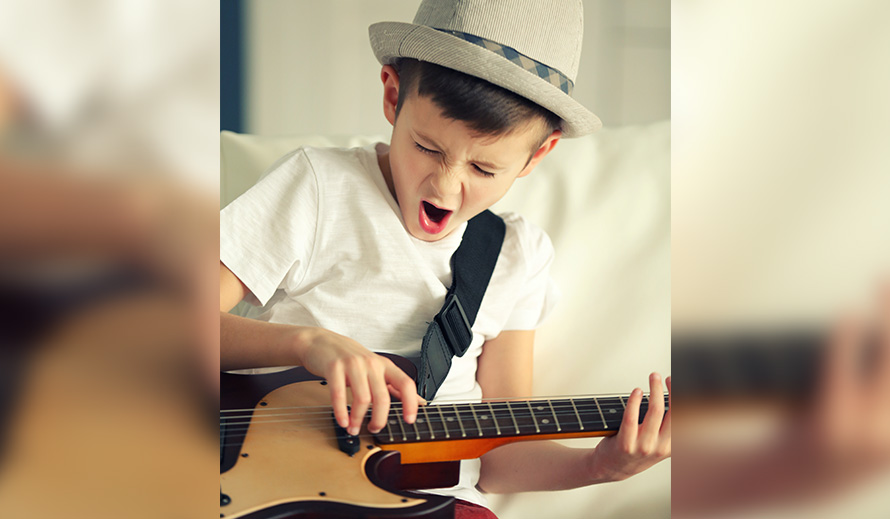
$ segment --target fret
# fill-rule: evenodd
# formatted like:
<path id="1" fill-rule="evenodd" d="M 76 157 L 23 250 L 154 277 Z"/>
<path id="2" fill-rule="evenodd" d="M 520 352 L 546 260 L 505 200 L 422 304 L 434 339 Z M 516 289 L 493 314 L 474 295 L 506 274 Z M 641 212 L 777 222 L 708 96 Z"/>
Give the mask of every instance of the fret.
<path id="1" fill-rule="evenodd" d="M 564 432 L 578 432 L 582 430 L 580 426 L 584 425 L 579 421 L 571 402 L 567 398 L 565 399 L 554 400 L 549 403 L 554 408 L 556 416 L 559 418 L 559 425 Z"/>
<path id="2" fill-rule="evenodd" d="M 621 423 L 623 416 L 623 412 L 626 408 L 623 397 L 602 398 L 599 400 L 603 402 L 603 408 L 606 418 L 608 427 L 613 428 L 620 428 Z"/>
<path id="3" fill-rule="evenodd" d="M 462 431 L 466 437 L 475 436 L 480 432 L 481 428 L 473 408 L 473 404 L 456 404 L 458 413 L 457 416 L 462 426 Z"/>
<path id="4" fill-rule="evenodd" d="M 529 401 L 515 401 L 508 402 L 508 406 L 512 411 L 520 432 L 517 434 L 527 435 L 540 433 L 540 429 L 536 418 L 530 405 Z"/>
<path id="5" fill-rule="evenodd" d="M 584 428 L 584 425 L 577 408 L 575 403 L 573 399 L 570 398 L 569 401 L 571 404 L 574 410 L 574 412 L 579 423 L 580 427 L 580 428 L 583 432 Z"/>
<path id="6" fill-rule="evenodd" d="M 450 438 L 451 436 L 447 426 L 447 421 L 444 415 L 442 408 L 442 406 L 438 405 L 436 407 L 441 418 L 441 423 L 442 423 L 445 434 L 446 439 Z"/>
<path id="7" fill-rule="evenodd" d="M 520 430 L 511 406 L 509 402 L 505 402 L 507 408 L 509 412 L 516 431 L 517 436 L 518 435 L 520 434 Z"/>
<path id="8" fill-rule="evenodd" d="M 528 408 L 535 426 L 536 433 L 541 433 L 540 428 L 538 424 L 537 418 L 535 417 L 533 408 L 531 404 L 531 401 L 527 401 Z"/>
<path id="9" fill-rule="evenodd" d="M 491 410 L 492 419 L 495 425 L 496 430 L 496 434 L 499 436 L 501 435 L 501 431 L 497 420 L 496 414 L 493 407 L 491 402 L 489 400 L 488 405 L 490 412 Z"/>
<path id="10" fill-rule="evenodd" d="M 385 426 L 388 436 L 388 441 L 393 444 L 394 440 L 391 424 L 395 423 L 394 422 L 391 417 L 393 413 L 393 409 L 390 409 L 389 413 L 390 417 L 387 421 L 386 426 Z"/>
<path id="11" fill-rule="evenodd" d="M 557 432 L 561 432 L 562 429 L 557 416 L 551 400 L 548 399 L 547 402 L 553 415 L 555 423 L 557 428 Z"/>
<path id="12" fill-rule="evenodd" d="M 426 406 L 421 406 L 420 409 L 428 426 L 430 433 L 430 439 L 433 440 L 435 439 L 435 434 L 432 423 L 429 418 L 427 411 Z"/>
<path id="13" fill-rule="evenodd" d="M 474 408 L 474 404 L 470 404 L 469 407 L 471 411 L 473 417 L 476 424 L 477 429 L 479 433 L 479 436 L 483 436 L 483 431 L 481 426 L 477 415 Z"/>
<path id="14" fill-rule="evenodd" d="M 552 403 L 548 400 L 533 400 L 529 402 L 533 411 L 533 416 L 539 429 L 538 433 L 543 434 L 560 433 L 562 428 Z"/>
<path id="15" fill-rule="evenodd" d="M 395 415 L 397 419 L 398 424 L 402 434 L 402 441 L 407 441 L 407 437 L 402 419 L 398 409 L 395 410 Z"/>
<path id="16" fill-rule="evenodd" d="M 454 409 L 458 424 L 459 424 L 461 431 L 462 437 L 466 437 L 467 435 L 463 424 L 463 420 L 461 418 L 456 404 L 451 405 Z"/>
<path id="17" fill-rule="evenodd" d="M 506 401 L 501 401 L 492 403 L 495 422 L 500 430 L 502 435 L 513 434 L 518 434 L 518 426 L 510 407 Z M 511 430 L 515 428 L 516 433 Z"/>
<path id="18" fill-rule="evenodd" d="M 597 399 L 593 397 L 593 400 L 596 405 L 603 423 L 604 428 L 607 429 L 609 428 L 604 415 L 601 407 Z"/>
<path id="19" fill-rule="evenodd" d="M 622 405 L 622 406 L 626 411 L 626 406 L 625 401 L 623 397 L 620 396 L 618 397 Z"/>
<path id="20" fill-rule="evenodd" d="M 417 424 L 417 417 L 415 417 L 415 421 L 411 424 L 413 427 L 416 436 L 416 440 L 419 441 L 421 438 L 419 430 Z"/>

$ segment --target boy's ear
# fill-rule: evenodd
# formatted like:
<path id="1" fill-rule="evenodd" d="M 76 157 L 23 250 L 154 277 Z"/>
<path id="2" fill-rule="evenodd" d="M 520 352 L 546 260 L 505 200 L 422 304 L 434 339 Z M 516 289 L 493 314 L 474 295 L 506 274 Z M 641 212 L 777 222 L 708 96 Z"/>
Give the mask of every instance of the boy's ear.
<path id="1" fill-rule="evenodd" d="M 384 65 L 381 71 L 381 77 L 384 87 L 383 102 L 384 114 L 387 120 L 394 126 L 396 117 L 396 108 L 398 103 L 399 87 L 399 76 L 395 69 L 390 65 Z"/>
<path id="2" fill-rule="evenodd" d="M 561 130 L 554 130 L 533 154 L 528 163 L 517 178 L 527 176 L 542 159 L 554 148 L 561 137 Z"/>

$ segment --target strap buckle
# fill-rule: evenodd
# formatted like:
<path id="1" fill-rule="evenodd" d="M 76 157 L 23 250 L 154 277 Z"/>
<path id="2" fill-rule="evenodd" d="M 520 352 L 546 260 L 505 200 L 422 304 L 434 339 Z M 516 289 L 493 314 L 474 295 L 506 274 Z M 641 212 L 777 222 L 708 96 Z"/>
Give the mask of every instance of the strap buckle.
<path id="1" fill-rule="evenodd" d="M 472 342 L 473 334 L 472 329 L 464 310 L 456 294 L 450 294 L 444 307 L 434 318 L 442 331 L 448 345 L 451 349 L 454 355 L 460 357 L 464 355 Z"/>

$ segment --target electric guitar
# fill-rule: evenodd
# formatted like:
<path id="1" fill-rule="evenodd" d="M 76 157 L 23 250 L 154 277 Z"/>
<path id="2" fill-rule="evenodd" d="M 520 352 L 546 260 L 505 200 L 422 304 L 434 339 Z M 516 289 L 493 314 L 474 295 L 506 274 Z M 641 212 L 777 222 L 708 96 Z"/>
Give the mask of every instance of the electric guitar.
<path id="1" fill-rule="evenodd" d="M 437 402 L 420 408 L 414 425 L 403 422 L 400 405 L 393 404 L 384 430 L 372 435 L 364 427 L 358 436 L 350 436 L 334 422 L 327 382 L 301 368 L 265 375 L 221 374 L 220 449 L 220 518 L 262 519 L 294 517 L 305 518 L 453 518 L 454 498 L 413 492 L 408 490 L 451 487 L 458 483 L 459 460 L 476 458 L 498 446 L 517 441 L 605 436 L 617 433 L 627 401 L 627 396 L 485 401 L 474 403 Z M 413 376 L 415 366 L 404 358 L 389 356 L 404 370 Z M 641 422 L 648 407 L 648 398 L 644 396 L 639 418 Z"/>

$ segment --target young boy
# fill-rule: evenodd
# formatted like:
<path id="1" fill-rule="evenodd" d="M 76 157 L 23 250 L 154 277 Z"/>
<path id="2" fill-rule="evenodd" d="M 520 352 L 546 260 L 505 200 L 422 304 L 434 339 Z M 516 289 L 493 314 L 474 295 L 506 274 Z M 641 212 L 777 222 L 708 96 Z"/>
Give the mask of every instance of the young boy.
<path id="1" fill-rule="evenodd" d="M 517 179 L 528 175 L 563 137 L 579 136 L 599 129 L 600 120 L 570 97 L 579 59 L 582 24 L 581 5 L 575 0 L 510 2 L 425 0 L 412 23 L 382 23 L 371 26 L 371 44 L 382 67 L 384 117 L 394 126 L 390 144 L 350 150 L 298 149 L 280 160 L 258 184 L 221 213 L 221 369 L 300 365 L 328 380 L 336 421 L 354 435 L 371 405 L 370 432 L 384 427 L 392 394 L 403 402 L 404 420 L 413 424 L 420 402 L 415 382 L 377 351 L 418 358 L 427 324 L 442 306 L 452 277 L 450 261 L 471 219 L 497 202 Z M 547 235 L 515 214 L 504 214 L 507 234 L 474 324 L 472 341 L 465 355 L 456 358 L 435 400 L 471 400 L 531 395 L 534 331 L 555 305 L 555 290 L 547 272 L 554 253 Z M 460 485 L 442 492 L 482 506 L 485 502 L 480 492 L 504 492 L 570 488 L 629 477 L 670 456 L 670 418 L 657 398 L 641 425 L 637 425 L 642 390 L 633 391 L 620 433 L 599 443 L 595 449 L 572 449 L 550 442 L 524 442 L 495 449 L 478 460 L 463 463 Z M 260 305 L 250 320 L 225 313 L 244 297 Z M 662 380 L 654 373 L 650 378 L 651 393 L 662 394 Z M 346 407 L 346 387 L 353 393 L 351 414 Z"/>

